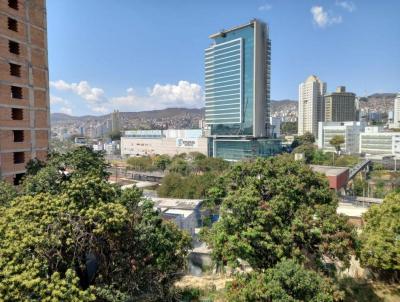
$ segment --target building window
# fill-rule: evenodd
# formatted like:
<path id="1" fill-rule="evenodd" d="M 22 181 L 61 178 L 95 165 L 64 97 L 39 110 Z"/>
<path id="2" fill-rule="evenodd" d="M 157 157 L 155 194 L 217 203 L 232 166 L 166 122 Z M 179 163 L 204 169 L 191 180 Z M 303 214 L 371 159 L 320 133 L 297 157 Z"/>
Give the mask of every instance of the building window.
<path id="1" fill-rule="evenodd" d="M 9 52 L 14 54 L 18 55 L 20 54 L 20 50 L 19 43 L 13 41 L 9 41 Z"/>
<path id="2" fill-rule="evenodd" d="M 18 0 L 8 0 L 8 5 L 9 7 L 14 9 L 17 10 L 19 9 Z"/>
<path id="3" fill-rule="evenodd" d="M 13 182 L 15 186 L 19 185 L 21 183 L 22 179 L 23 178 L 25 174 L 23 173 L 19 173 L 15 175 L 14 180 Z"/>
<path id="4" fill-rule="evenodd" d="M 23 99 L 23 94 L 22 87 L 12 86 L 11 87 L 11 97 L 15 99 Z"/>
<path id="5" fill-rule="evenodd" d="M 13 130 L 14 142 L 23 142 L 24 140 L 24 131 L 22 130 Z"/>
<path id="6" fill-rule="evenodd" d="M 12 108 L 12 120 L 23 120 L 23 109 L 17 108 Z"/>
<path id="7" fill-rule="evenodd" d="M 9 64 L 10 66 L 10 75 L 18 77 L 21 77 L 21 66 L 16 64 L 11 63 Z"/>
<path id="8" fill-rule="evenodd" d="M 25 162 L 25 156 L 24 152 L 14 152 L 13 155 L 14 164 L 20 164 Z"/>
<path id="9" fill-rule="evenodd" d="M 18 32 L 18 24 L 17 20 L 10 18 L 8 18 L 8 29 L 13 31 Z"/>

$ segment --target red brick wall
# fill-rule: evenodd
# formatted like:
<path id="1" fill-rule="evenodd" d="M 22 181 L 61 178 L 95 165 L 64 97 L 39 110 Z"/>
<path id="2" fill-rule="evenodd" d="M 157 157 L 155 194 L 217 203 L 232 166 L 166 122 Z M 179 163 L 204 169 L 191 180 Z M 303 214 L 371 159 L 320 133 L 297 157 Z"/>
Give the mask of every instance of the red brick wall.
<path id="1" fill-rule="evenodd" d="M 22 0 L 18 1 L 19 6 L 18 10 L 8 7 L 8 0 L 0 0 L 0 7 L 0 105 L 0 131 L 0 173 L 22 172 L 31 157 L 30 151 L 25 153 L 25 164 L 13 164 L 13 150 L 22 151 L 33 148 L 36 156 L 42 159 L 46 159 L 48 144 L 49 113 L 48 88 L 48 78 L 46 28 L 46 21 L 45 0 Z M 11 97 L 11 86 L 22 87 L 23 99 L 16 99 Z M 11 76 L 9 63 L 21 65 L 21 77 Z M 23 120 L 13 120 L 11 115 L 12 107 L 23 109 Z M 13 130 L 24 130 L 24 142 L 14 142 Z M 9 40 L 19 43 L 20 54 L 14 54 L 9 52 Z M 18 27 L 17 32 L 8 29 L 8 17 L 17 21 Z M 13 176 L 7 176 L 7 180 L 12 182 Z M 30 121 L 32 111 L 34 120 Z M 34 137 L 36 143 L 31 143 Z M 30 51 L 30 62 L 28 55 Z M 31 132 L 35 136 L 31 137 Z M 41 148 L 45 150 L 35 150 Z"/>

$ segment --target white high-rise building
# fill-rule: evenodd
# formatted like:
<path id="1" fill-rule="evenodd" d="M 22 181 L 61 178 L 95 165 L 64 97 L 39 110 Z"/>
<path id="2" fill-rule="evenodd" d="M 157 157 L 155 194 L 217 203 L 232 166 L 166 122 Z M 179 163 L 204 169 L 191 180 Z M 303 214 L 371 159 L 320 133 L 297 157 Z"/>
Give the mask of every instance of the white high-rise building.
<path id="1" fill-rule="evenodd" d="M 299 85 L 299 100 L 298 129 L 298 134 L 302 135 L 308 132 L 312 133 L 316 138 L 318 135 L 318 122 L 324 121 L 324 96 L 326 92 L 326 83 L 322 82 L 319 78 L 314 75 L 310 75 L 305 82 Z"/>
<path id="2" fill-rule="evenodd" d="M 400 128 L 400 93 L 398 93 L 396 99 L 395 97 L 394 106 L 393 123 L 394 128 Z"/>

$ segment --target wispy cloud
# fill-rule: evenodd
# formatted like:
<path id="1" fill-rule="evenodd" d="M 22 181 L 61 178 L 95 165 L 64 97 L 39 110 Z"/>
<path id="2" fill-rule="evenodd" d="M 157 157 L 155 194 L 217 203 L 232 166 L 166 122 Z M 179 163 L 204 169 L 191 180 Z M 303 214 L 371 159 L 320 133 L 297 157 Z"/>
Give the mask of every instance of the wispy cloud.
<path id="1" fill-rule="evenodd" d="M 311 12 L 313 17 L 313 21 L 318 27 L 323 28 L 330 25 L 337 24 L 342 22 L 342 17 L 340 16 L 332 16 L 326 12 L 322 6 L 314 6 L 311 8 Z"/>
<path id="2" fill-rule="evenodd" d="M 183 80 L 175 84 L 156 84 L 147 90 L 147 93 L 143 95 L 137 94 L 135 90 L 131 87 L 127 89 L 125 95 L 108 98 L 105 94 L 104 90 L 100 88 L 92 88 L 90 84 L 86 81 L 82 81 L 78 83 L 68 83 L 62 80 L 57 81 L 51 82 L 51 86 L 57 90 L 62 91 L 70 91 L 80 96 L 86 103 L 89 109 L 94 113 L 99 113 L 104 114 L 116 109 L 124 111 L 138 111 L 145 110 L 162 109 L 170 107 L 175 107 L 198 108 L 203 106 L 204 102 L 202 89 L 200 85 Z M 68 110 L 69 106 L 63 102 L 63 99 L 57 96 L 52 96 L 53 104 L 63 105 L 64 112 Z M 102 92 L 96 94 L 96 91 Z"/>
<path id="3" fill-rule="evenodd" d="M 272 5 L 268 3 L 265 3 L 265 4 L 258 7 L 258 10 L 261 11 L 267 11 L 272 9 Z"/>
<path id="4" fill-rule="evenodd" d="M 356 8 L 355 4 L 351 1 L 342 1 L 336 0 L 335 4 L 340 7 L 341 7 L 349 12 L 353 12 Z"/>
<path id="5" fill-rule="evenodd" d="M 55 106 L 61 106 L 58 110 L 59 112 L 71 115 L 73 111 L 71 105 L 69 101 L 63 98 L 58 96 L 50 95 L 50 104 L 52 107 L 53 108 Z"/>
<path id="6" fill-rule="evenodd" d="M 50 95 L 50 104 L 53 105 L 67 105 L 68 103 L 68 101 L 64 99 L 63 98 L 58 96 Z"/>
<path id="7" fill-rule="evenodd" d="M 68 107 L 61 107 L 59 111 L 60 113 L 69 114 L 67 115 L 72 115 L 73 113 L 73 112 L 72 108 Z"/>

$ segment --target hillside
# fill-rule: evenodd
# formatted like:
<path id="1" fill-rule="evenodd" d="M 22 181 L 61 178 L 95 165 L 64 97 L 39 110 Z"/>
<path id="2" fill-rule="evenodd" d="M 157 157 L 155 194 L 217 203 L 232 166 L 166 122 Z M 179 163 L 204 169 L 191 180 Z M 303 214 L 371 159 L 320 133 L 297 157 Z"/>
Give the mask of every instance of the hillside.
<path id="1" fill-rule="evenodd" d="M 134 112 L 120 112 L 120 117 L 123 119 L 134 119 L 138 118 L 153 119 L 158 119 L 168 117 L 182 116 L 193 115 L 204 115 L 204 109 L 171 108 L 166 108 L 168 109 Z M 109 119 L 111 118 L 111 113 L 109 114 L 98 116 L 91 115 L 79 116 L 74 116 L 62 113 L 51 113 L 51 121 L 54 122 L 72 121 L 77 120 L 75 121 L 96 120 L 100 120 L 98 121 Z"/>
<path id="2" fill-rule="evenodd" d="M 120 112 L 121 119 L 160 119 L 180 117 L 193 117 L 198 118 L 204 116 L 204 108 L 197 109 L 181 108 L 166 108 L 168 109 L 146 111 L 134 112 Z M 79 121 L 98 120 L 100 121 L 112 118 L 110 114 L 98 116 L 91 115 L 79 116 L 73 116 L 62 113 L 51 113 L 51 121 L 54 123 L 70 121 Z M 272 112 L 281 110 L 285 107 L 297 107 L 297 101 L 291 100 L 282 100 L 280 101 L 271 101 L 271 110 Z"/>
<path id="3" fill-rule="evenodd" d="M 371 95 L 367 97 L 360 98 L 360 108 L 363 109 L 370 109 L 378 111 L 383 112 L 393 111 L 394 107 L 394 100 L 397 94 L 393 93 L 376 93 Z"/>
<path id="4" fill-rule="evenodd" d="M 204 108 L 197 109 L 181 108 L 166 108 L 168 109 L 134 112 L 120 112 L 120 116 L 124 126 L 129 128 L 136 127 L 147 129 L 158 128 L 169 128 L 174 127 L 178 128 L 193 127 L 198 127 L 198 121 L 204 118 Z M 368 96 L 360 98 L 360 105 L 361 109 L 367 109 L 385 112 L 392 111 L 394 105 L 395 93 L 376 93 Z M 57 124 L 72 123 L 102 122 L 111 118 L 111 114 L 99 116 L 88 115 L 82 116 L 72 116 L 61 113 L 51 113 L 51 121 L 53 125 Z M 286 99 L 277 101 L 271 100 L 271 114 L 280 113 L 287 114 L 291 112 L 297 113 L 297 109 L 298 101 Z"/>

